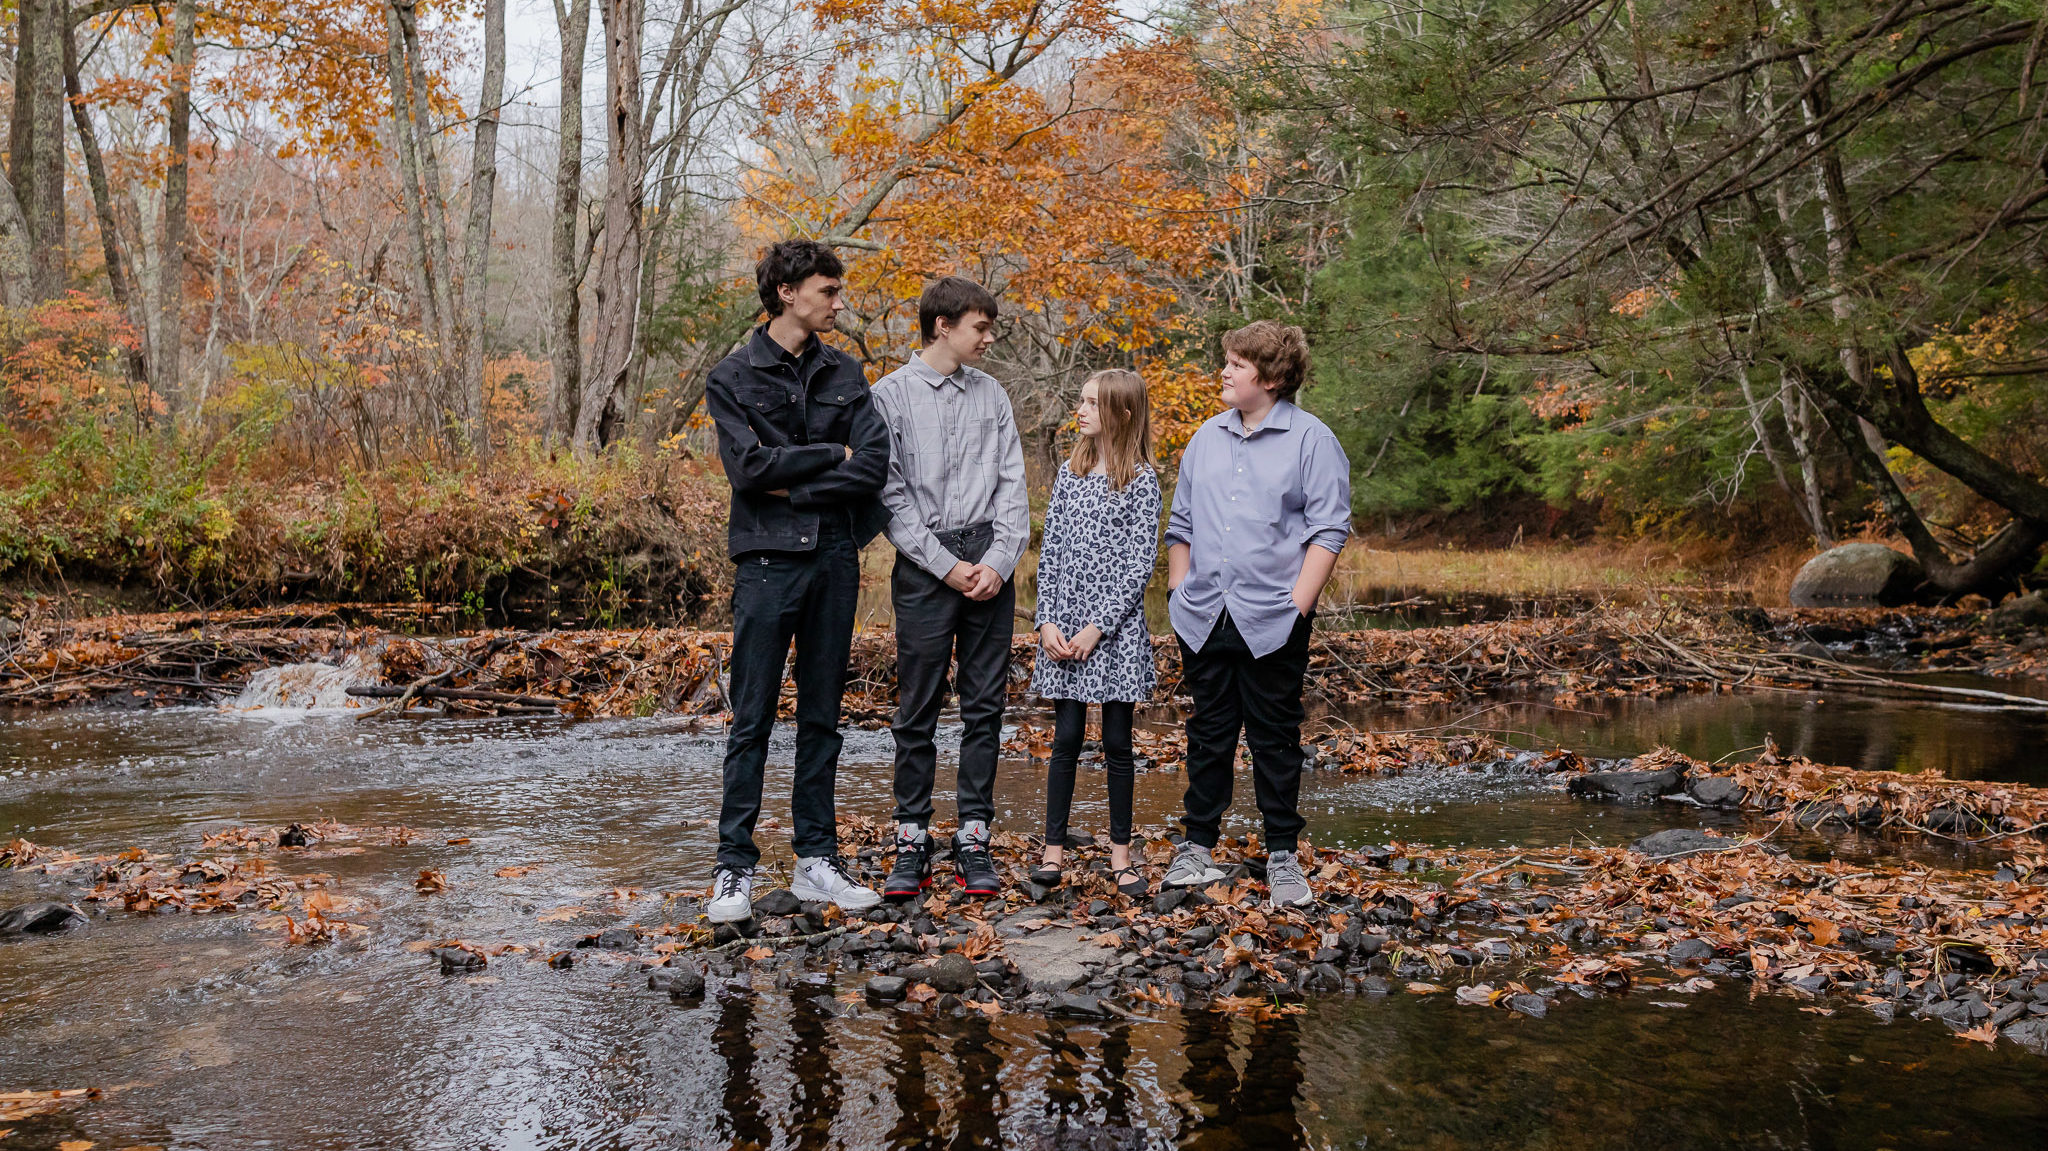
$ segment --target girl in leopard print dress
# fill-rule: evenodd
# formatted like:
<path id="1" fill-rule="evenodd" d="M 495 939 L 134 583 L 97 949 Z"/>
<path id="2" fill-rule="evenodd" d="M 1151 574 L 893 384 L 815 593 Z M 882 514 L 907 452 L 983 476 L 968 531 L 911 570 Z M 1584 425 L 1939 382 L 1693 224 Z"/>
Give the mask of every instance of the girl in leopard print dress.
<path id="1" fill-rule="evenodd" d="M 1150 697 L 1156 677 L 1144 615 L 1143 596 L 1156 562 L 1161 490 L 1152 465 L 1153 446 L 1145 384 L 1135 371 L 1113 370 L 1095 373 L 1084 385 L 1077 418 L 1082 438 L 1059 472 L 1046 517 L 1037 576 L 1040 649 L 1034 669 L 1033 690 L 1054 703 L 1055 731 L 1048 774 L 1046 838 L 1043 861 L 1032 880 L 1048 886 L 1059 882 L 1076 769 L 1090 703 L 1100 704 L 1111 823 L 1112 878 L 1126 895 L 1143 895 L 1148 884 L 1129 860 L 1134 765 L 1132 731 L 1136 703 Z"/>

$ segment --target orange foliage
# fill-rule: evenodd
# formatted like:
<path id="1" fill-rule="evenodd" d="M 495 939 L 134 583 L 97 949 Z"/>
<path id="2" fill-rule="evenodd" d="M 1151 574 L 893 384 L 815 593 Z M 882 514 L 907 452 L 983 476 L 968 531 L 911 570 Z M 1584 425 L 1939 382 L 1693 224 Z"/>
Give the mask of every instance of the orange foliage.
<path id="1" fill-rule="evenodd" d="M 132 391 L 119 369 L 119 361 L 138 347 L 136 336 L 114 306 L 104 298 L 74 291 L 62 298 L 43 303 L 22 314 L 6 314 L 0 321 L 0 392 L 7 400 L 8 415 L 40 422 L 74 406 L 97 410 L 113 394 L 147 412 L 161 412 L 161 401 L 140 384 Z"/>

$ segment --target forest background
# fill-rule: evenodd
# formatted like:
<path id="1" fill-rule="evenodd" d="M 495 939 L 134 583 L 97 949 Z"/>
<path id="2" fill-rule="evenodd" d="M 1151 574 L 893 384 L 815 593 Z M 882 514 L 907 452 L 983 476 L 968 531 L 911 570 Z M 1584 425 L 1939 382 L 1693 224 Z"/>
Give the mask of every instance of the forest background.
<path id="1" fill-rule="evenodd" d="M 1136 366 L 1152 382 L 1165 463 L 1214 409 L 1219 334 L 1256 317 L 1303 324 L 1317 363 L 1303 402 L 1340 432 L 1354 465 L 1354 510 L 1372 548 L 1559 548 L 1662 556 L 1646 579 L 1750 580 L 1769 601 L 1796 560 L 1844 538 L 1888 539 L 1915 553 L 1942 594 L 1997 593 L 2030 580 L 2048 535 L 2047 23 L 2040 0 L 1460 0 L 1445 4 L 1281 0 L 1136 6 L 1086 0 L 553 0 L 551 6 L 381 0 L 10 0 L 4 6 L 9 124 L 0 231 L 0 579 L 44 589 L 91 582 L 178 605 L 305 597 L 466 601 L 599 592 L 706 605 L 724 584 L 723 489 L 700 413 L 704 374 L 756 320 L 751 263 L 774 238 L 817 236 L 848 259 L 850 308 L 840 341 L 879 377 L 911 350 L 924 279 L 958 271 L 996 288 L 1007 308 L 991 368 L 1012 393 L 1036 484 L 1051 476 L 1082 378 L 1102 366 Z"/>

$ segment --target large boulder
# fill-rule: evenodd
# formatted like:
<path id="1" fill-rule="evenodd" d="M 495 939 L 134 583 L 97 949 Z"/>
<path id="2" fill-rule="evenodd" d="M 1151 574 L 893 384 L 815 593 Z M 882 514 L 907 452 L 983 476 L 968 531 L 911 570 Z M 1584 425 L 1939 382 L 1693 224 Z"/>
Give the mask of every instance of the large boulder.
<path id="1" fill-rule="evenodd" d="M 1852 543 L 1834 547 L 1810 559 L 1795 576 L 1787 598 L 1794 607 L 1865 606 L 1894 606 L 1912 601 L 1925 580 L 1925 573 L 1917 559 L 1883 545 L 1872 543 Z"/>
<path id="2" fill-rule="evenodd" d="M 75 906 L 52 902 L 38 902 L 0 912 L 0 936 L 24 934 L 53 934 L 87 926 L 88 920 Z"/>

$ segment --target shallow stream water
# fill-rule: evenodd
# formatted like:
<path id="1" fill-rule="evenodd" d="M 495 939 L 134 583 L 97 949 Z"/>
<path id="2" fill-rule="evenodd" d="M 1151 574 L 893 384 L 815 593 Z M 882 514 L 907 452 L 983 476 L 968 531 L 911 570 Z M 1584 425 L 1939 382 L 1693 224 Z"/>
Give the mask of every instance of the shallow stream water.
<path id="1" fill-rule="evenodd" d="M 417 828 L 413 843 L 293 858 L 286 870 L 329 872 L 372 927 L 333 944 L 287 947 L 253 915 L 105 914 L 67 935 L 0 944 L 0 1090 L 100 1086 L 104 1098 L 14 1127 L 0 1151 L 89 1139 L 97 1148 L 1029 1147 L 1699 1148 L 2039 1146 L 2048 1127 L 2048 1058 L 1961 1042 L 1933 1023 L 1884 1024 L 1846 1004 L 1827 1018 L 1731 983 L 1697 997 L 1634 994 L 1559 1002 L 1543 1020 L 1457 1005 L 1448 996 L 1316 997 L 1303 1014 L 1260 1025 L 1198 1011 L 1113 1026 L 1017 1014 L 956 1019 L 853 1003 L 860 981 L 732 984 L 684 1005 L 647 990 L 638 969 L 591 959 L 566 972 L 508 955 L 477 976 L 446 976 L 409 941 L 538 942 L 551 952 L 610 922 L 663 920 L 661 892 L 705 884 L 714 849 L 722 732 L 675 720 L 360 720 L 346 713 L 78 712 L 0 716 L 0 834 L 88 854 L 134 848 L 189 855 L 208 831 L 326 820 Z M 1663 742 L 1708 759 L 1775 740 L 1821 761 L 2044 783 L 2041 721 L 1999 711 L 1776 695 L 1704 696 L 1564 711 L 1530 704 L 1358 713 L 1348 719 L 1382 728 L 1488 729 L 1519 745 L 1626 755 Z M 1441 772 L 1370 778 L 1326 773 L 1306 781 L 1303 802 L 1317 843 L 1622 843 L 1660 827 L 1743 822 L 1680 805 L 1589 806 L 1529 783 Z M 887 817 L 890 743 L 887 732 L 849 732 L 841 778 L 842 812 Z M 1784 840 L 1799 852 L 1985 867 L 1990 859 L 1908 841 L 1801 835 Z M 1003 825 L 1031 830 L 1040 820 L 1042 763 L 1006 760 L 998 794 Z M 1138 822 L 1157 827 L 1178 807 L 1177 773 L 1140 774 Z M 55 878 L 0 871 L 0 906 L 83 893 Z M 785 813 L 791 748 L 782 730 L 772 753 L 768 813 Z M 1080 786 L 1078 828 L 1106 822 L 1098 772 Z M 412 882 L 422 867 L 445 871 L 451 890 L 421 897 Z M 787 837 L 769 829 L 762 842 L 786 860 Z M 498 868 L 538 863 L 527 875 L 500 879 Z"/>

